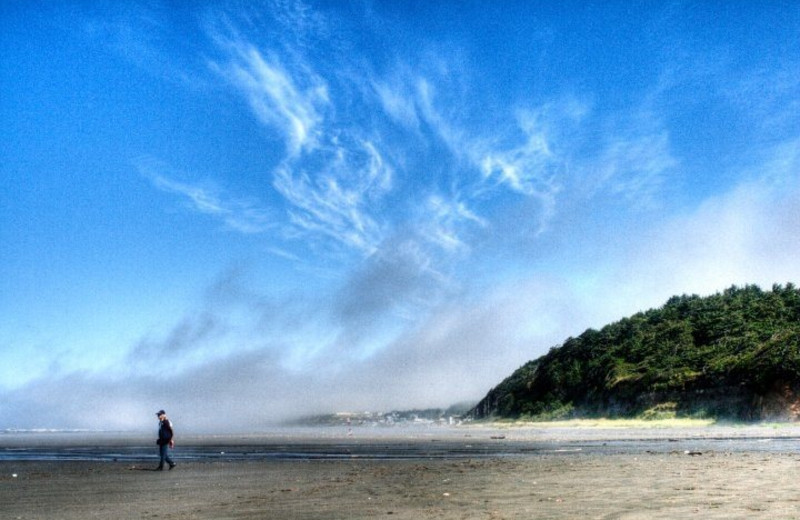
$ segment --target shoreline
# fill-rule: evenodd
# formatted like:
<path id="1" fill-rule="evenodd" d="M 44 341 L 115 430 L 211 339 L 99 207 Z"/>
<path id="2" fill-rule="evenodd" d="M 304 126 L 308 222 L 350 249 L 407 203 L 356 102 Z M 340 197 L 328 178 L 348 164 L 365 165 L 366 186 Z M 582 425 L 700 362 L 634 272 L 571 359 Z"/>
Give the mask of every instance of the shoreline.
<path id="1" fill-rule="evenodd" d="M 491 425 L 485 424 L 454 427 L 362 429 L 321 428 L 303 429 L 277 429 L 270 432 L 179 436 L 172 456 L 178 461 L 196 463 L 217 462 L 339 461 L 358 460 L 387 461 L 410 460 L 437 460 L 446 461 L 535 458 L 556 454 L 577 454 L 593 456 L 688 453 L 751 453 L 754 457 L 794 453 L 800 449 L 800 426 L 795 424 L 677 425 L 672 421 L 634 427 L 629 421 L 624 428 L 618 422 L 549 423 L 544 429 L 537 423 Z M 153 435 L 124 432 L 84 433 L 0 434 L 0 462 L 76 462 L 140 464 L 152 460 L 156 452 Z"/>
<path id="2" fill-rule="evenodd" d="M 800 423 L 738 423 L 693 419 L 644 420 L 632 419 L 572 419 L 565 421 L 539 422 L 512 421 L 472 422 L 454 426 L 426 425 L 373 427 L 366 426 L 348 427 L 331 426 L 313 427 L 276 427 L 258 431 L 228 432 L 190 432 L 178 430 L 178 438 L 181 445 L 198 446 L 211 444 L 228 445 L 248 445 L 269 442 L 294 443 L 298 444 L 334 442 L 388 442 L 418 440 L 434 440 L 450 441 L 466 439 L 489 439 L 503 437 L 509 440 L 582 441 L 675 438 L 683 439 L 688 438 L 800 438 Z M 117 446 L 135 444 L 150 446 L 155 440 L 154 430 L 146 429 L 137 431 L 46 430 L 26 431 L 6 430 L 0 433 L 0 449 L 39 447 Z"/>

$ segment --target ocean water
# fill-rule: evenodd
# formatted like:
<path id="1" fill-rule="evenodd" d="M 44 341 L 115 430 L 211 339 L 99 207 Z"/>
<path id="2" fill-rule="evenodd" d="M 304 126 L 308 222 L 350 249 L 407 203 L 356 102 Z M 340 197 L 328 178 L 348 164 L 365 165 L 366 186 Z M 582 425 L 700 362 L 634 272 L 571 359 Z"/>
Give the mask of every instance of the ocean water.
<path id="1" fill-rule="evenodd" d="M 796 428 L 777 429 L 765 428 L 712 428 L 699 429 L 655 430 L 552 429 L 426 428 L 345 429 L 339 428 L 278 428 L 268 431 L 243 434 L 200 434 L 179 436 L 173 454 L 175 460 L 190 461 L 326 460 L 381 460 L 470 459 L 518 457 L 674 453 L 694 455 L 731 452 L 792 453 L 800 451 L 800 431 Z M 140 462 L 156 460 L 158 452 L 154 432 L 109 432 L 78 430 L 0 430 L 0 461 L 107 461 Z"/>

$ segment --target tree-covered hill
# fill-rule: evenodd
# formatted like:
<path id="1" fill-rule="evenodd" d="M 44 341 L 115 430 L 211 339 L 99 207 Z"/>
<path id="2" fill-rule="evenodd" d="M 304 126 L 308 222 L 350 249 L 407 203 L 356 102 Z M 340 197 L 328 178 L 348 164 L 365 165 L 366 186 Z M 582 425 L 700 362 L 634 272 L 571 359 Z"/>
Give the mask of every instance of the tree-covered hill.
<path id="1" fill-rule="evenodd" d="M 651 416 L 661 414 L 743 419 L 796 418 L 800 415 L 800 291 L 791 284 L 765 291 L 756 286 L 734 287 L 712 296 L 675 296 L 662 307 L 637 314 L 596 330 L 590 329 L 552 349 L 545 355 L 524 365 L 491 391 L 469 414 L 475 418 L 501 417 L 543 419 L 583 416 Z"/>

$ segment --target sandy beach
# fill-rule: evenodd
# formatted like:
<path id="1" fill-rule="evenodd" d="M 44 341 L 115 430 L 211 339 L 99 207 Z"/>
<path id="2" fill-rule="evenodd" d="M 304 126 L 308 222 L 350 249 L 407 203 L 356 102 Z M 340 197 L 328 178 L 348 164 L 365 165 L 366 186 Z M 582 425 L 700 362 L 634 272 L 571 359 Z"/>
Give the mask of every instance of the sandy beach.
<path id="1" fill-rule="evenodd" d="M 778 451 L 714 451 L 692 452 L 683 449 L 618 453 L 570 451 L 506 457 L 454 458 L 291 460 L 183 460 L 174 471 L 156 472 L 152 462 L 0 460 L 0 519 L 152 518 L 157 519 L 346 519 L 369 518 L 508 519 L 513 518 L 568 519 L 741 518 L 800 519 L 800 455 L 786 448 L 795 444 L 791 442 Z M 629 436 L 630 430 L 598 434 L 596 429 L 584 436 Z M 684 430 L 653 433 L 680 438 Z M 694 438 L 709 434 L 691 430 Z M 743 437 L 754 436 L 753 431 L 746 431 Z"/>

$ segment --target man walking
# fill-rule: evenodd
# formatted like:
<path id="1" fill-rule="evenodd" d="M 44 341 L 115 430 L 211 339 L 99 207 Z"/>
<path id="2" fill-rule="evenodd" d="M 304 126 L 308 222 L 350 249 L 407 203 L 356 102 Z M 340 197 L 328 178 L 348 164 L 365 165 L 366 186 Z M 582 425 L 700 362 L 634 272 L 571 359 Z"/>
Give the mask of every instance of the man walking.
<path id="1" fill-rule="evenodd" d="M 164 410 L 160 410 L 156 414 L 159 420 L 158 438 L 157 443 L 159 447 L 160 459 L 160 463 L 156 470 L 163 470 L 165 461 L 166 461 L 171 471 L 177 464 L 171 458 L 169 450 L 174 447 L 174 434 L 171 422 L 167 417 Z"/>

